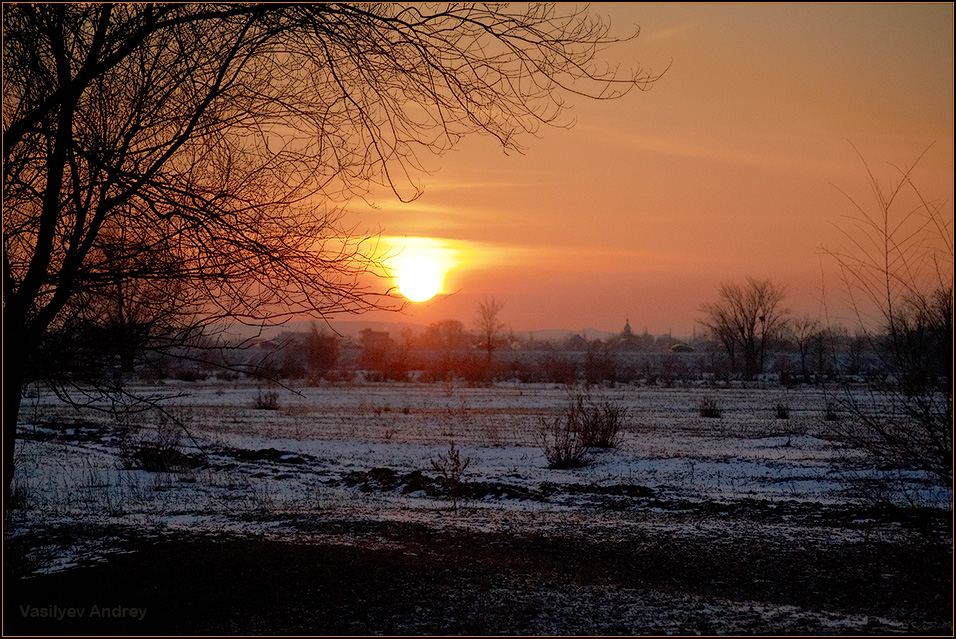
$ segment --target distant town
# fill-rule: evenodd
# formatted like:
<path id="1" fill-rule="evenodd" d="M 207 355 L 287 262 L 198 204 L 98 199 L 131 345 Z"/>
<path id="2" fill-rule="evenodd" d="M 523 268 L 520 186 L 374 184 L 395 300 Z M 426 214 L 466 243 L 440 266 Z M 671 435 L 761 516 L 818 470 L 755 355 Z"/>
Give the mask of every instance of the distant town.
<path id="1" fill-rule="evenodd" d="M 758 381 L 768 383 L 822 383 L 844 375 L 861 375 L 879 371 L 879 359 L 865 338 L 843 330 L 825 329 L 802 335 L 789 331 L 767 342 L 760 370 L 747 372 L 739 362 L 732 361 L 724 346 L 705 333 L 682 336 L 635 331 L 627 317 L 618 333 L 592 329 L 582 330 L 512 331 L 501 328 L 489 337 L 457 320 L 447 320 L 428 325 L 349 322 L 325 324 L 300 322 L 242 339 L 236 346 L 214 350 L 216 357 L 197 357 L 187 360 L 160 357 L 148 360 L 136 370 L 138 375 L 190 380 L 211 378 L 233 379 L 246 375 L 278 380 L 299 380 L 312 384 L 351 381 L 400 381 L 435 382 L 458 378 L 469 383 L 489 383 L 495 381 L 610 384 L 669 384 L 684 382 Z"/>

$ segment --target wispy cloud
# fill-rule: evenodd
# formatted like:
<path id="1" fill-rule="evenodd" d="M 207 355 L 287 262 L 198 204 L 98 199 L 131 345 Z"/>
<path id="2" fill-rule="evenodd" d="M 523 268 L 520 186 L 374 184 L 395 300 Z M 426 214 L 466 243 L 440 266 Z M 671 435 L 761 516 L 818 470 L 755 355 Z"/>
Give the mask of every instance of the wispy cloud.
<path id="1" fill-rule="evenodd" d="M 641 30 L 641 41 L 648 44 L 655 44 L 666 43 L 673 40 L 683 38 L 690 32 L 696 29 L 702 21 L 695 19 L 660 28 L 646 29 Z"/>
<path id="2" fill-rule="evenodd" d="M 792 171 L 829 173 L 835 168 L 816 155 L 803 153 L 800 147 L 802 140 L 797 132 L 787 136 L 771 133 L 755 134 L 748 139 L 693 141 L 677 135 L 657 135 L 645 133 L 615 131 L 611 129 L 601 129 L 601 134 L 606 137 L 607 143 L 625 147 L 631 150 L 639 150 L 673 157 L 688 158 L 720 163 L 762 168 L 773 167 Z"/>
<path id="3" fill-rule="evenodd" d="M 387 246 L 400 248 L 406 244 L 435 246 L 455 252 L 456 268 L 465 271 L 501 267 L 515 267 L 525 269 L 557 271 L 591 272 L 595 273 L 625 271 L 635 272 L 675 268 L 687 263 L 687 256 L 682 256 L 672 251 L 665 252 L 609 249 L 605 247 L 585 247 L 565 245 L 470 241 L 450 238 L 413 238 L 389 237 L 384 239 Z"/>
<path id="4" fill-rule="evenodd" d="M 507 182 L 503 181 L 448 182 L 436 181 L 425 186 L 426 193 L 454 191 L 478 191 L 490 189 L 506 189 L 532 187 L 541 185 L 541 182 L 525 181 L 511 181 Z"/>

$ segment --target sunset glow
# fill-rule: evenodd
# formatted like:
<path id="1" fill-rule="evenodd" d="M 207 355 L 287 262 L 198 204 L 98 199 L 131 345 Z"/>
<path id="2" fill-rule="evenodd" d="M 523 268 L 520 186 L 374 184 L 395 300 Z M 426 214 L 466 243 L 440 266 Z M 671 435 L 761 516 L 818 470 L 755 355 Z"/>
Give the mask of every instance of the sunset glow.
<path id="1" fill-rule="evenodd" d="M 506 304 L 502 319 L 515 332 L 551 329 L 620 331 L 626 318 L 643 331 L 689 336 L 701 331 L 699 305 L 712 299 L 723 282 L 768 278 L 786 287 L 791 310 L 830 322 L 852 322 L 834 265 L 824 254 L 844 240 L 839 229 L 858 211 L 849 197 L 868 210 L 874 203 L 864 159 L 884 186 L 899 176 L 895 168 L 920 160 L 912 177 L 926 198 L 941 202 L 952 220 L 953 164 L 953 52 L 951 4 L 775 4 L 615 3 L 591 5 L 620 35 L 640 24 L 640 37 L 613 49 L 613 60 L 636 62 L 666 74 L 649 90 L 614 101 L 573 100 L 573 128 L 543 128 L 522 153 L 504 154 L 497 140 L 479 136 L 463 139 L 454 152 L 424 163 L 431 172 L 421 180 L 422 195 L 410 202 L 399 201 L 388 191 L 373 195 L 374 207 L 356 209 L 354 223 L 398 234 L 464 245 L 468 249 L 451 270 L 431 264 L 412 239 L 395 270 L 410 274 L 400 285 L 407 296 L 426 297 L 419 289 L 440 290 L 444 275 L 451 274 L 450 295 L 436 296 L 430 304 L 407 304 L 401 321 L 426 325 L 453 317 L 469 323 L 481 299 L 493 295 Z M 375 320 L 395 321 L 384 312 Z"/>

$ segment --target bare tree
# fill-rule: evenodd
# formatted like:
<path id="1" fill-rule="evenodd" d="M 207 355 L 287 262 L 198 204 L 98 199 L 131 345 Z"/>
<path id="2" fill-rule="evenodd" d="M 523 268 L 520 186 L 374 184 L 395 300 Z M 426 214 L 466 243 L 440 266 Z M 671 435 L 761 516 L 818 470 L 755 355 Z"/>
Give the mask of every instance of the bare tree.
<path id="1" fill-rule="evenodd" d="M 842 230 L 848 242 L 845 248 L 829 250 L 839 266 L 848 300 L 858 320 L 857 332 L 879 359 L 884 374 L 870 380 L 870 394 L 862 395 L 846 387 L 842 404 L 851 418 L 832 426 L 840 438 L 875 455 L 884 464 L 927 471 L 946 485 L 953 486 L 953 281 L 954 267 L 953 218 L 941 202 L 928 201 L 911 180 L 919 159 L 905 168 L 894 167 L 895 179 L 882 184 L 864 160 L 875 207 L 869 209 L 849 198 L 856 212 Z"/>
<path id="2" fill-rule="evenodd" d="M 320 377 L 325 376 L 335 367 L 338 361 L 340 349 L 340 341 L 338 337 L 329 333 L 324 330 L 320 332 L 317 326 L 313 321 L 310 332 L 306 336 L 305 343 L 306 359 L 312 374 Z"/>
<path id="3" fill-rule="evenodd" d="M 470 341 L 469 336 L 466 332 L 464 324 L 458 320 L 442 320 L 428 326 L 419 341 L 422 346 L 440 351 L 443 355 L 447 356 L 454 351 L 466 349 Z"/>
<path id="4" fill-rule="evenodd" d="M 722 344 L 727 352 L 734 372 L 741 372 L 746 379 L 751 379 L 763 370 L 768 345 L 786 326 L 788 310 L 781 307 L 786 292 L 768 280 L 759 281 L 749 277 L 745 287 L 732 283 L 726 283 L 721 286 L 720 299 L 716 302 L 704 304 L 700 307 L 707 317 L 700 323 L 709 329 L 714 339 Z"/>
<path id="5" fill-rule="evenodd" d="M 479 313 L 476 325 L 481 342 L 481 347 L 487 352 L 487 362 L 491 363 L 494 351 L 497 347 L 505 327 L 499 320 L 500 314 L 504 307 L 503 303 L 493 297 L 486 297 L 479 305 Z"/>
<path id="6" fill-rule="evenodd" d="M 420 194 L 413 179 L 425 155 L 449 150 L 464 135 L 478 131 L 496 137 L 505 148 L 519 149 L 518 134 L 560 121 L 567 93 L 612 99 L 655 79 L 641 69 L 627 75 L 599 64 L 599 53 L 615 42 L 606 23 L 576 7 L 457 4 L 405 6 L 397 3 L 233 4 L 6 4 L 3 9 L 4 463 L 7 487 L 11 482 L 21 386 L 42 376 L 41 347 L 54 334 L 68 335 L 73 317 L 95 300 L 137 289 L 143 302 L 178 287 L 183 299 L 163 315 L 167 336 L 191 335 L 226 321 L 256 324 L 306 314 L 317 317 L 391 306 L 391 298 L 366 274 L 379 272 L 373 239 L 342 224 L 343 205 L 374 183 L 387 184 L 404 200 Z"/>
<path id="7" fill-rule="evenodd" d="M 814 346 L 816 340 L 822 339 L 821 330 L 821 324 L 819 320 L 806 314 L 792 320 L 789 324 L 787 333 L 796 345 L 800 356 L 801 368 L 801 375 L 805 378 L 809 376 L 808 362 L 811 351 Z"/>

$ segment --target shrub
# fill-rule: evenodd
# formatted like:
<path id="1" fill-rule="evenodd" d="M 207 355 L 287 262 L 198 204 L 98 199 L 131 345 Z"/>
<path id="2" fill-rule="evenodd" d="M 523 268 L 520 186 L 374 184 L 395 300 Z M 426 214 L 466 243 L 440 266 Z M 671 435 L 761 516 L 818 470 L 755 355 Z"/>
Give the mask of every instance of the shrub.
<path id="1" fill-rule="evenodd" d="M 824 421 L 829 422 L 834 422 L 839 421 L 839 415 L 836 402 L 828 401 L 825 406 L 824 411 Z"/>
<path id="2" fill-rule="evenodd" d="M 156 428 L 151 437 L 144 437 L 144 430 L 129 428 L 123 435 L 121 441 L 121 455 L 126 469 L 141 469 L 151 472 L 184 472 L 199 465 L 199 459 L 184 452 L 182 441 L 182 431 L 178 425 L 161 416 Z"/>
<path id="3" fill-rule="evenodd" d="M 569 406 L 567 413 L 568 419 L 576 424 L 582 436 L 584 447 L 615 448 L 620 442 L 627 415 L 627 409 L 622 405 L 608 401 L 600 403 L 595 403 L 586 395 L 578 395 Z"/>
<path id="4" fill-rule="evenodd" d="M 278 391 L 270 390 L 263 392 L 263 390 L 259 389 L 257 396 L 253 402 L 253 408 L 264 410 L 278 410 L 279 406 L 278 398 L 279 396 Z"/>
<path id="5" fill-rule="evenodd" d="M 898 169 L 898 174 L 888 182 L 880 182 L 864 160 L 868 182 L 875 201 L 869 206 L 850 200 L 854 210 L 852 226 L 844 230 L 848 248 L 829 252 L 836 260 L 854 311 L 859 319 L 858 332 L 861 343 L 877 356 L 880 373 L 867 379 L 868 393 L 859 393 L 849 382 L 844 385 L 841 404 L 842 419 L 828 428 L 830 437 L 871 454 L 883 467 L 928 472 L 940 486 L 953 487 L 953 403 L 954 301 L 953 290 L 954 252 L 952 216 L 938 199 L 922 194 L 912 178 L 919 159 Z"/>
<path id="6" fill-rule="evenodd" d="M 462 479 L 470 462 L 470 457 L 461 458 L 460 451 L 452 440 L 449 445 L 448 451 L 443 455 L 438 455 L 437 459 L 431 459 L 431 465 L 443 477 L 453 503 L 453 507 L 457 509 L 463 483 Z"/>
<path id="7" fill-rule="evenodd" d="M 572 397 L 563 414 L 552 420 L 542 419 L 536 439 L 545 454 L 550 468 L 563 469 L 585 466 L 590 460 L 587 455 L 587 448 L 613 448 L 619 444 L 627 418 L 627 409 L 618 403 L 610 401 L 596 402 L 586 393 L 580 393 Z"/>
<path id="8" fill-rule="evenodd" d="M 784 402 L 778 402 L 775 406 L 775 415 L 777 419 L 789 419 L 790 409 L 788 405 Z"/>
<path id="9" fill-rule="evenodd" d="M 580 429 L 580 424 L 568 414 L 549 420 L 542 418 L 541 425 L 538 435 L 538 442 L 544 453 L 550 468 L 555 469 L 564 469 L 575 468 L 584 466 L 590 461 L 587 455 L 587 447 Z"/>
<path id="10" fill-rule="evenodd" d="M 710 418 L 720 418 L 722 414 L 722 411 L 716 399 L 708 396 L 702 399 L 699 405 L 699 413 L 701 417 Z"/>

